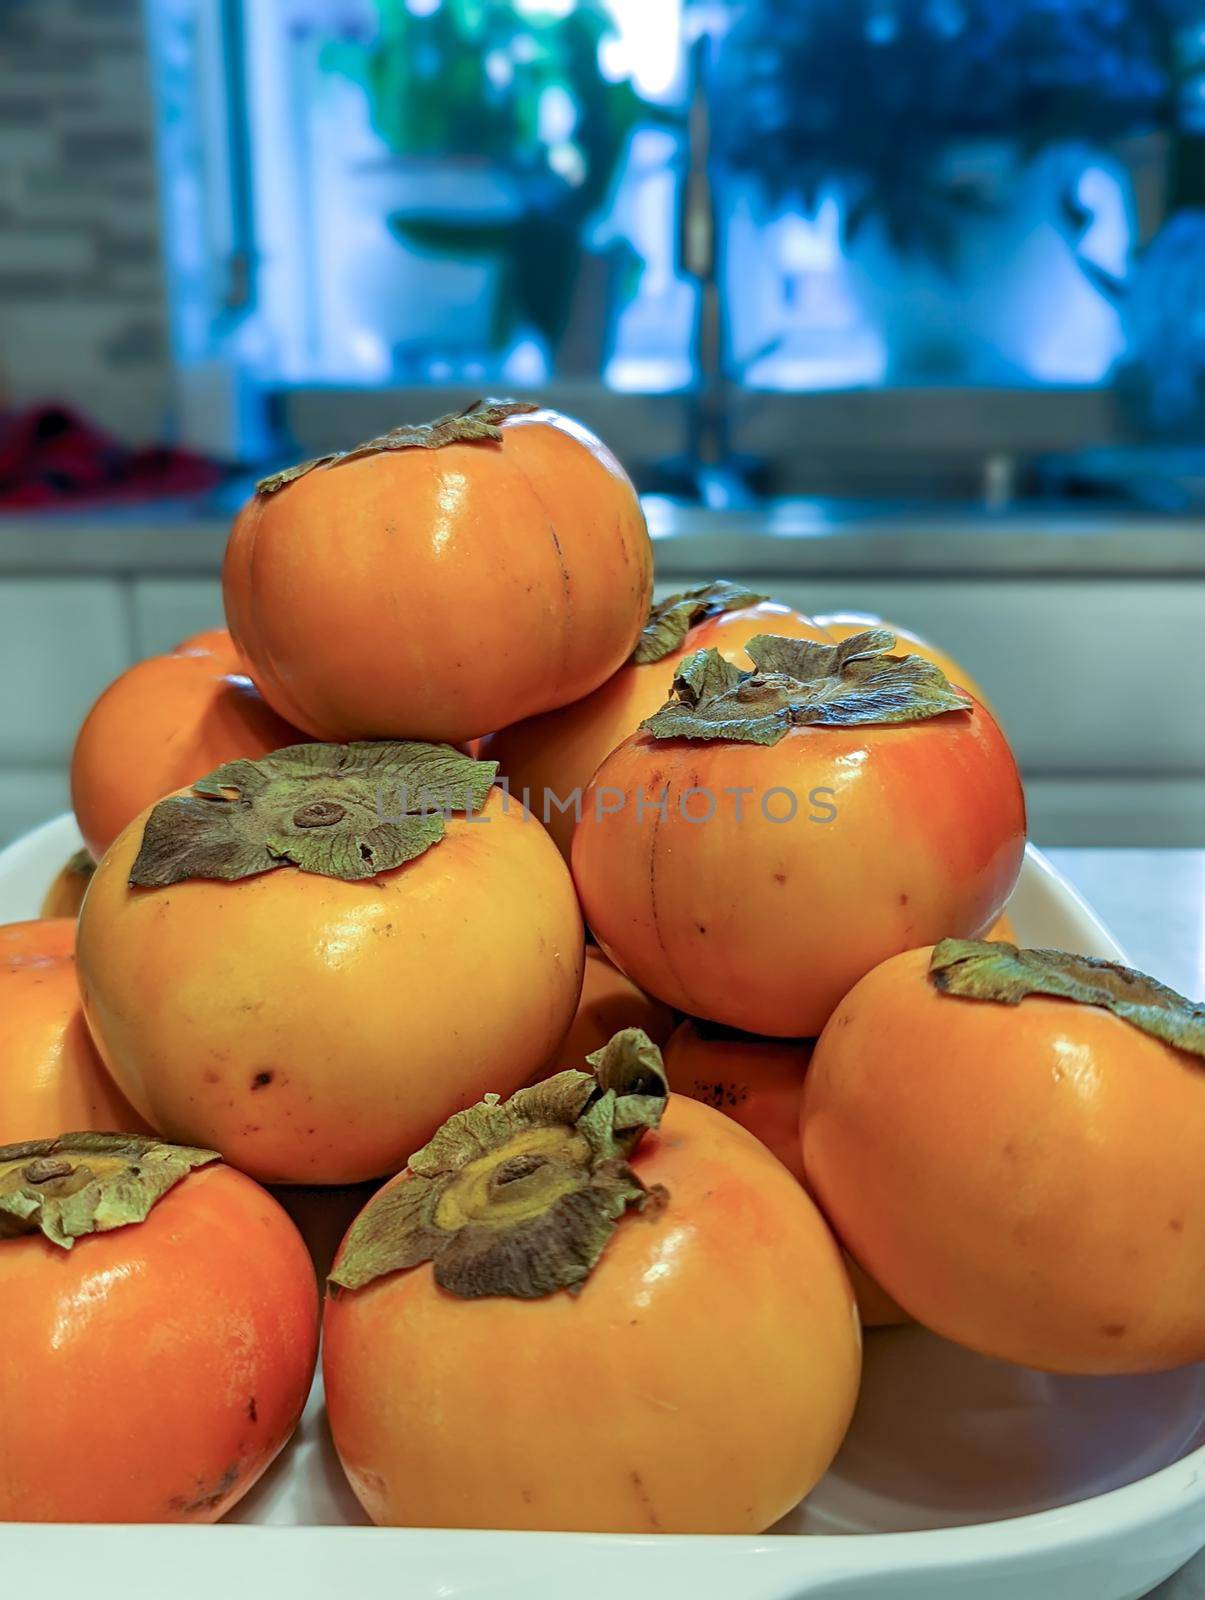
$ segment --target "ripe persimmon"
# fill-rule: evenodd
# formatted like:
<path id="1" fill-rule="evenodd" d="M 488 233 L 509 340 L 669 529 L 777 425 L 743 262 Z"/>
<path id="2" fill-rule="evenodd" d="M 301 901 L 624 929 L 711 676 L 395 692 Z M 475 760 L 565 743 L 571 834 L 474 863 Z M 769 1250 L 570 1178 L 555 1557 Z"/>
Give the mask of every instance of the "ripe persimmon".
<path id="1" fill-rule="evenodd" d="M 953 657 L 921 636 L 873 613 L 844 611 L 816 616 L 815 620 L 833 640 L 839 642 L 868 630 L 881 629 L 888 631 L 896 637 L 897 649 L 926 659 L 937 665 L 950 682 L 965 690 L 982 704 L 988 704 L 985 695 L 977 683 Z"/>
<path id="2" fill-rule="evenodd" d="M 617 1033 L 626 1028 L 639 1028 L 658 1046 L 664 1045 L 674 1028 L 674 1017 L 669 1008 L 645 994 L 610 962 L 595 945 L 586 948 L 581 994 L 571 1026 L 549 1061 L 541 1067 L 540 1077 L 552 1071 L 580 1064 L 586 1056 L 601 1048 Z"/>
<path id="3" fill-rule="evenodd" d="M 47 919 L 67 917 L 74 919 L 77 915 L 95 866 L 95 861 L 87 847 L 73 853 L 58 871 L 47 890 L 40 909 L 40 918 Z"/>
<path id="4" fill-rule="evenodd" d="M 1153 1371 L 1205 1359 L 1205 1214 L 1198 1197 L 1205 1144 L 1205 1010 L 1124 966 L 1091 958 L 990 942 L 948 940 L 890 958 L 863 978 L 838 1006 L 817 1045 L 802 1100 L 802 1144 L 807 1180 L 844 1242 L 913 1316 L 938 1333 L 988 1355 L 1055 1372 L 1097 1374 Z"/>
<path id="5" fill-rule="evenodd" d="M 324 1375 L 331 1432 L 352 1488 L 375 1522 L 415 1526 L 679 1533 L 759 1532 L 788 1512 L 828 1468 L 849 1424 L 860 1377 L 860 1336 L 853 1296 L 833 1237 L 805 1192 L 755 1138 L 703 1104 L 666 1094 L 658 1051 L 632 1029 L 590 1058 L 594 1072 L 565 1071 L 496 1105 L 481 1105 L 452 1119 L 368 1205 L 349 1231 L 332 1270 L 324 1323 Z"/>
<path id="6" fill-rule="evenodd" d="M 614 456 L 587 430 L 556 412 L 517 402 L 485 402 L 431 424 L 400 428 L 355 450 L 309 462 L 266 480 L 234 522 L 224 566 L 223 587 L 229 626 L 266 698 L 281 714 L 319 739 L 414 738 L 461 742 L 591 693 L 624 662 L 644 625 L 652 584 L 652 548 L 636 492 Z"/>
<path id="7" fill-rule="evenodd" d="M 264 1181 L 343 1185 L 394 1172 L 451 1112 L 490 1092 L 506 1093 L 528 1080 L 549 1057 L 572 1021 L 582 980 L 583 930 L 569 874 L 544 830 L 490 786 L 495 769 L 444 746 L 373 743 L 348 746 L 301 745 L 256 762 L 234 762 L 136 819 L 99 864 L 81 914 L 78 943 L 81 990 L 89 1025 L 112 1074 L 138 1109 L 167 1136 L 213 1148 Z"/>
<path id="8" fill-rule="evenodd" d="M 522 798 L 543 822 L 568 860 L 575 820 L 581 809 L 580 797 L 604 758 L 667 700 L 678 664 L 695 649 L 716 648 L 728 660 L 745 667 L 751 665 L 743 646 L 751 637 L 766 633 L 823 641 L 827 633 L 805 614 L 734 584 L 721 580 L 671 597 L 654 606 L 632 656 L 594 692 L 556 710 L 515 724 L 485 740 L 482 754 L 497 761 L 513 795 Z"/>
<path id="9" fill-rule="evenodd" d="M 834 645 L 762 636 L 746 645 L 757 670 L 745 673 L 712 650 L 697 652 L 679 666 L 672 700 L 607 757 L 589 788 L 572 846 L 573 871 L 586 919 L 603 950 L 643 989 L 682 1011 L 763 1035 L 813 1037 L 851 984 L 886 956 L 938 937 L 979 935 L 995 921 L 1016 881 L 1024 848 L 1024 802 L 1015 761 L 991 714 L 951 686 L 936 667 L 918 657 L 892 655 L 892 635 L 874 632 Z"/>
<path id="10" fill-rule="evenodd" d="M 764 1038 L 688 1018 L 675 1029 L 664 1048 L 664 1065 L 672 1093 L 686 1095 L 723 1113 L 758 1138 L 801 1184 L 804 1178 L 799 1126 L 803 1086 L 813 1047 L 813 1041 Z M 864 1326 L 886 1326 L 909 1320 L 902 1310 L 847 1254 L 845 1262 Z"/>
<path id="11" fill-rule="evenodd" d="M 114 1084 L 95 1051 L 81 1010 L 74 961 L 75 918 L 62 917 L 0 926 L 0 1144 L 48 1138 L 68 1129 L 143 1133 L 151 1131 Z"/>
<path id="12" fill-rule="evenodd" d="M 276 1201 L 247 1177 L 219 1163 L 216 1154 L 123 1134 L 74 1134 L 0 1148 L 0 1315 L 9 1332 L 0 1363 L 0 1520 L 22 1522 L 215 1522 L 246 1493 L 288 1440 L 306 1403 L 316 1358 L 318 1304 L 312 1264 L 301 1238 Z"/>
<path id="13" fill-rule="evenodd" d="M 228 635 L 216 630 L 130 667 L 105 690 L 87 714 L 76 738 L 70 769 L 71 801 L 85 844 L 97 860 L 119 833 L 144 808 L 227 761 L 257 757 L 305 738 L 267 706 L 239 663 Z"/>

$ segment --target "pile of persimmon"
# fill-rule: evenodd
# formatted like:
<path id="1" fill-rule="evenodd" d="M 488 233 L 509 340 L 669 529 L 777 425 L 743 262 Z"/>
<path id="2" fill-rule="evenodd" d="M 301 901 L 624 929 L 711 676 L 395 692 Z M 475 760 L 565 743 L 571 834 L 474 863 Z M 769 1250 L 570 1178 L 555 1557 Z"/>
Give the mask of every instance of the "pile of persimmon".
<path id="1" fill-rule="evenodd" d="M 88 713 L 72 761 L 72 797 L 85 846 L 48 887 L 44 919 L 0 928 L 0 1318 L 21 1330 L 20 1357 L 0 1365 L 1 1519 L 216 1520 L 280 1452 L 302 1411 L 315 1362 L 317 1295 L 302 1236 L 259 1182 L 279 1183 L 325 1278 L 326 1413 L 347 1479 L 372 1519 L 389 1524 L 662 1533 L 763 1532 L 807 1495 L 839 1452 L 859 1391 L 863 1329 L 910 1319 L 982 1353 L 1061 1372 L 1136 1372 L 1205 1358 L 1205 1230 L 1194 1195 L 1205 1147 L 1205 1013 L 1128 968 L 1019 945 L 1006 911 L 1026 848 L 1023 788 L 1005 736 L 965 668 L 916 635 L 861 612 L 821 615 L 719 579 L 652 602 L 652 550 L 634 488 L 603 444 L 574 422 L 526 403 L 490 401 L 273 475 L 236 517 L 223 573 L 227 623 L 125 672 Z"/>

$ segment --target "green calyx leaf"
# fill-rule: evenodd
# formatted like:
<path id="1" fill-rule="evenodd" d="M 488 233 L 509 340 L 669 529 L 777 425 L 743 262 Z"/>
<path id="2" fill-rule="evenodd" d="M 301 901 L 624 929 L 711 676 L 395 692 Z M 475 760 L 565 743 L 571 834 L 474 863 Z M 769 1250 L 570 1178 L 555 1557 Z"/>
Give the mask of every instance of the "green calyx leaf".
<path id="1" fill-rule="evenodd" d="M 337 1289 L 359 1289 L 385 1275 L 431 1260 L 437 1285 L 464 1299 L 505 1295 L 527 1299 L 582 1285 L 627 1210 L 664 1202 L 664 1192 L 647 1190 L 628 1162 L 643 1132 L 657 1127 L 669 1093 L 658 1049 L 639 1029 L 627 1029 L 587 1059 L 592 1072 L 564 1071 L 501 1102 L 497 1095 L 453 1116 L 409 1162 L 404 1180 L 390 1185 L 371 1200 L 353 1224 L 329 1282 Z"/>
<path id="2" fill-rule="evenodd" d="M 65 864 L 64 871 L 74 876 L 90 879 L 96 869 L 96 863 L 86 847 L 80 847 L 69 859 Z"/>
<path id="3" fill-rule="evenodd" d="M 673 595 L 653 606 L 631 658 L 635 664 L 648 664 L 660 661 L 680 648 L 690 629 L 705 619 L 764 601 L 769 597 L 727 580 L 716 580 L 711 583 Z"/>
<path id="4" fill-rule="evenodd" d="M 1017 1005 L 1030 995 L 1048 996 L 1106 1009 L 1127 1023 L 1177 1049 L 1205 1059 L 1205 1004 L 1192 1002 L 1148 976 L 1115 962 L 1056 950 L 1020 949 L 1010 943 L 947 939 L 934 947 L 929 968 L 930 980 L 939 993 L 963 999 Z"/>
<path id="5" fill-rule="evenodd" d="M 657 739 L 725 740 L 775 745 L 794 727 L 808 725 L 847 726 L 906 723 L 973 708 L 972 699 L 951 685 L 940 668 L 919 656 L 894 656 L 895 638 L 888 630 L 872 629 L 833 645 L 759 634 L 744 647 L 756 666 L 748 672 L 726 661 L 716 650 L 699 651 L 685 658 L 675 677 L 669 702 L 640 725 Z"/>
<path id="6" fill-rule="evenodd" d="M 163 886 L 194 878 L 236 880 L 286 866 L 350 882 L 369 878 L 412 860 L 443 839 L 447 814 L 479 811 L 494 780 L 498 763 L 476 761 L 450 746 L 415 742 L 362 741 L 346 745 L 305 744 L 288 747 L 257 760 L 238 760 L 222 766 L 193 785 L 192 792 L 163 799 L 150 814 L 129 880 L 131 887 Z"/>
<path id="7" fill-rule="evenodd" d="M 142 1222 L 158 1200 L 194 1169 L 222 1159 L 216 1151 L 167 1144 L 151 1136 L 86 1132 L 0 1147 L 0 1240 L 39 1232 L 53 1244 L 68 1250 L 79 1237 Z"/>
<path id="8" fill-rule="evenodd" d="M 498 442 L 502 439 L 501 423 L 511 416 L 531 413 L 541 409 L 537 403 L 509 400 L 486 399 L 475 401 L 461 411 L 421 424 L 402 424 L 386 433 L 346 451 L 332 452 L 286 468 L 259 481 L 255 487 L 258 494 L 271 495 L 317 468 L 337 465 L 384 452 L 416 448 L 435 449 L 454 443 Z"/>

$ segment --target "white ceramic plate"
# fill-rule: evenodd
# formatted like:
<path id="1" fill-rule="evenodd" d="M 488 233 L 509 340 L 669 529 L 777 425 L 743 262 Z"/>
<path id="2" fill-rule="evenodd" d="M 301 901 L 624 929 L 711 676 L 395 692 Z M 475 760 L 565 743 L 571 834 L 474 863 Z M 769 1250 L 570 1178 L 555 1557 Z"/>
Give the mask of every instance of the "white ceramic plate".
<path id="1" fill-rule="evenodd" d="M 914 1328 L 871 1332 L 861 1401 L 851 1433 L 831 1471 L 806 1501 L 765 1537 L 663 1538 L 374 1529 L 367 1527 L 329 1445 L 318 1384 L 297 1437 L 221 1528 L 21 1527 L 1 1531 L 5 1593 L 31 1593 L 52 1574 L 56 1590 L 86 1585 L 92 1598 L 140 1593 L 158 1573 L 177 1600 L 210 1600 L 215 1592 L 327 1598 L 343 1590 L 424 1600 L 456 1596 L 551 1600 L 620 1595 L 627 1600 L 805 1600 L 1136 1600 L 1181 1565 L 1205 1542 L 1205 1366 L 1135 1379 L 1059 1379 L 977 1357 Z M 1118 946 L 1075 892 L 1032 847 L 1010 909 L 1022 942 L 1118 958 Z M 52 874 L 79 843 L 72 821 L 64 816 L 0 853 L 0 922 L 34 916 Z M 292 1208 L 319 1251 L 337 1235 L 354 1202 L 346 1193 L 321 1199 L 311 1191 L 297 1196 Z"/>

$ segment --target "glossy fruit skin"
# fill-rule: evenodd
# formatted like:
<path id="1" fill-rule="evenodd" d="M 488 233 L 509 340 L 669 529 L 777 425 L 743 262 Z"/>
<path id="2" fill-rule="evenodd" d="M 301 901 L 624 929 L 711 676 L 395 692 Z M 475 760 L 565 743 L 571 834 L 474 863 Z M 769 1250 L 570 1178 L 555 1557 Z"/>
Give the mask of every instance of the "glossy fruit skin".
<path id="1" fill-rule="evenodd" d="M 650 998 L 609 962 L 595 945 L 586 948 L 581 996 L 569 1030 L 537 1078 L 548 1076 L 551 1072 L 567 1069 L 584 1070 L 583 1063 L 587 1055 L 602 1048 L 617 1032 L 629 1027 L 641 1028 L 657 1045 L 663 1045 L 674 1029 L 674 1017 L 669 1008 Z"/>
<path id="2" fill-rule="evenodd" d="M 954 658 L 919 635 L 873 613 L 855 612 L 839 612 L 818 616 L 816 620 L 826 631 L 830 637 L 838 642 L 855 634 L 873 628 L 886 628 L 897 636 L 897 654 L 917 654 L 939 666 L 951 682 L 963 688 L 982 704 L 989 704 L 982 690 L 977 683 Z"/>
<path id="3" fill-rule="evenodd" d="M 848 1427 L 860 1377 L 860 1339 L 853 1297 L 830 1232 L 797 1184 L 755 1139 L 704 1105 L 671 1098 L 659 1132 L 645 1136 L 632 1162 L 646 1184 L 664 1183 L 670 1196 L 662 1211 L 624 1218 L 581 1291 L 525 1301 L 504 1297 L 464 1300 L 437 1289 L 429 1263 L 326 1300 L 323 1373 L 333 1437 L 353 1489 L 375 1521 L 386 1524 L 649 1533 L 760 1532 L 786 1513 L 826 1470 Z M 499 1376 L 499 1352 L 522 1352 Z"/>
<path id="4" fill-rule="evenodd" d="M 568 861 L 576 815 L 571 800 L 577 790 L 583 793 L 601 762 L 668 699 L 675 672 L 686 656 L 701 648 L 713 648 L 744 669 L 753 667 L 743 647 L 755 635 L 767 633 L 826 642 L 827 635 L 812 619 L 779 602 L 765 601 L 708 619 L 689 631 L 681 649 L 655 663 L 637 664 L 629 660 L 591 694 L 558 709 L 507 727 L 484 742 L 481 758 L 496 760 L 517 798 L 527 789 L 532 810 L 545 824 Z"/>
<path id="5" fill-rule="evenodd" d="M 1205 1358 L 1205 1216 L 1199 1202 L 1200 1151 L 1205 1143 L 1205 1084 L 1199 1059 L 1175 1051 L 1101 1009 L 1048 997 L 1028 997 L 1018 1007 L 941 996 L 928 980 L 928 948 L 897 955 L 866 976 L 841 1003 L 817 1045 L 802 1105 L 802 1141 L 807 1179 L 844 1241 L 920 1323 L 977 1351 L 1055 1373 L 1109 1374 L 1160 1370 Z"/>
<path id="6" fill-rule="evenodd" d="M 689 1018 L 680 1023 L 669 1039 L 662 1055 L 671 1090 L 711 1106 L 746 1129 L 772 1152 L 800 1184 L 804 1182 L 799 1126 L 803 1086 L 812 1051 L 812 1041 L 769 1039 L 710 1030 Z M 909 1320 L 903 1310 L 846 1255 L 845 1264 L 855 1294 L 863 1326 L 887 1326 Z"/>
<path id="7" fill-rule="evenodd" d="M 120 832 L 142 809 L 229 761 L 260 756 L 303 741 L 306 737 L 271 711 L 240 667 L 231 643 L 207 634 L 183 643 L 173 652 L 137 663 L 115 680 L 96 701 L 82 724 L 73 751 L 70 776 L 72 804 L 84 842 L 97 860 Z"/>
<path id="8" fill-rule="evenodd" d="M 355 884 L 285 868 L 230 883 L 197 879 L 161 889 L 129 889 L 126 879 L 142 838 L 143 817 L 125 831 L 98 867 L 81 916 L 78 949 L 83 1006 L 98 1047 L 124 1092 L 167 1138 L 212 1148 L 261 1181 L 347 1184 L 397 1171 L 451 1113 L 492 1092 L 510 1094 L 546 1060 L 571 1023 L 581 986 L 583 930 L 569 875 L 546 834 L 494 789 L 474 820 L 451 816 L 443 840 L 401 868 Z"/>
<path id="9" fill-rule="evenodd" d="M 1019 774 L 1006 742 L 989 713 L 980 708 L 892 726 L 792 728 L 777 745 L 656 739 L 644 732 L 626 740 L 602 765 L 588 793 L 573 842 L 572 867 L 586 920 L 602 948 L 640 987 L 686 1013 L 766 1036 L 815 1037 L 844 993 L 868 970 L 892 953 L 946 936 L 976 937 L 994 921 L 1016 882 L 1024 849 L 1025 814 Z M 655 805 L 665 792 L 665 816 Z"/>
<path id="10" fill-rule="evenodd" d="M 293 1432 L 309 1391 L 316 1358 L 318 1306 L 313 1270 L 305 1246 L 279 1205 L 251 1180 L 223 1165 L 198 1169 L 160 1199 L 143 1223 L 85 1237 L 66 1252 L 36 1234 L 0 1242 L 0 1313 L 9 1332 L 0 1356 L 0 1521 L 214 1523 L 251 1488 Z"/>
<path id="11" fill-rule="evenodd" d="M 56 1137 L 64 1131 L 149 1132 L 149 1127 L 118 1090 L 94 1049 L 80 1006 L 74 959 L 75 918 L 56 918 L 0 926 L 0 1145 Z"/>
<path id="12" fill-rule="evenodd" d="M 545 410 L 504 420 L 501 443 L 462 443 L 386 452 L 314 470 L 273 494 L 253 498 L 235 520 L 222 573 L 226 613 L 232 631 L 268 701 L 289 720 L 326 741 L 398 736 L 457 743 L 588 694 L 615 671 L 630 653 L 646 618 L 652 583 L 652 548 L 635 490 L 612 454 L 578 423 Z"/>
<path id="13" fill-rule="evenodd" d="M 986 939 L 1016 944 L 1018 942 L 1015 928 L 1009 915 L 1005 912 L 999 916 L 985 935 Z"/>

